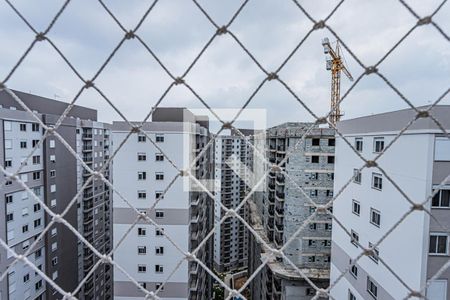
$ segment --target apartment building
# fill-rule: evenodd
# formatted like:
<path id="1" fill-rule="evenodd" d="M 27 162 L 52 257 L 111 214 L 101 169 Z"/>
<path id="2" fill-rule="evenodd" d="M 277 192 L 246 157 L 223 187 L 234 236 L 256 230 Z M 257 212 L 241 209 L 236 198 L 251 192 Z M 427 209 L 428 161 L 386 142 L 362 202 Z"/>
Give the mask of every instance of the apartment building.
<path id="1" fill-rule="evenodd" d="M 351 268 L 330 292 L 335 299 L 381 299 L 385 300 L 405 298 L 409 293 L 405 285 L 415 291 L 421 290 L 429 283 L 426 293 L 428 299 L 443 300 L 450 296 L 450 287 L 448 283 L 450 272 L 448 268 L 434 280 L 429 279 L 449 260 L 450 190 L 450 141 L 430 118 L 419 118 L 387 149 L 388 145 L 392 142 L 409 121 L 416 117 L 416 112 L 411 109 L 397 111 L 363 117 L 340 122 L 338 128 L 360 154 L 370 160 L 385 152 L 376 162 L 412 201 L 421 203 L 444 181 L 444 187 L 440 189 L 432 200 L 425 204 L 425 208 L 431 212 L 432 217 L 422 210 L 416 210 L 406 217 L 379 245 L 375 245 L 402 217 L 412 206 L 385 175 L 374 167 L 358 171 L 364 163 L 340 137 L 336 140 L 335 190 L 339 189 L 353 176 L 353 181 L 334 202 L 334 214 L 350 235 L 333 221 L 332 244 L 331 282 L 335 280 L 346 269 Z M 436 106 L 430 113 L 439 120 L 448 132 L 450 128 L 450 106 Z M 363 251 L 362 247 L 374 249 L 371 253 L 362 257 L 355 264 L 352 260 Z"/>
<path id="2" fill-rule="evenodd" d="M 23 162 L 24 166 L 20 172 L 20 177 L 46 205 L 56 213 L 60 214 L 68 207 L 81 187 L 83 176 L 81 164 L 56 137 L 50 136 L 34 152 L 30 159 L 25 159 L 43 136 L 43 129 L 35 119 L 4 91 L 0 94 L 0 118 L 1 122 L 0 139 L 2 163 L 7 171 L 14 172 Z M 57 223 L 46 233 L 44 237 L 27 257 L 66 291 L 74 291 L 80 282 L 93 267 L 86 259 L 83 245 L 73 233 L 62 224 Z M 7 183 L 0 191 L 0 199 L 5 199 L 1 209 L 5 217 L 1 225 L 6 236 L 0 236 L 19 254 L 25 253 L 45 227 L 51 220 L 40 205 L 15 181 Z M 95 191 L 95 210 L 102 207 L 101 212 L 92 214 L 91 209 L 85 203 L 88 199 L 84 197 L 76 198 L 64 218 L 102 252 L 111 248 L 111 209 L 108 191 L 104 191 L 102 182 L 94 181 L 92 186 Z M 97 171 L 106 160 L 104 144 L 109 144 L 109 136 L 104 128 L 108 125 L 97 122 L 97 111 L 79 106 L 74 106 L 57 131 L 85 162 L 89 164 L 87 153 L 88 141 L 81 138 L 83 131 L 94 130 L 98 133 L 95 145 L 101 144 L 94 152 L 95 160 L 92 166 Z M 56 299 L 62 297 L 26 264 L 18 263 L 8 270 L 8 280 L 4 280 L 0 286 L 1 296 L 5 299 Z M 68 105 L 65 103 L 17 91 L 13 92 L 29 107 L 45 125 L 54 125 Z M 112 294 L 107 288 L 112 286 L 112 267 L 102 265 L 86 281 L 76 295 L 85 299 L 110 299 Z M 14 258 L 3 247 L 1 251 L 0 268 L 3 274 Z M 89 235 L 89 218 L 96 224 L 92 240 Z M 96 287 L 88 290 L 89 285 Z M 105 176 L 110 176 L 106 171 Z"/>
<path id="3" fill-rule="evenodd" d="M 248 187 L 252 173 L 252 150 L 249 144 L 252 142 L 250 136 L 243 137 L 234 133 L 233 135 L 219 136 L 215 138 L 215 177 L 216 181 L 215 190 L 215 201 L 214 214 L 215 224 L 218 224 L 225 214 L 221 207 L 222 203 L 226 208 L 235 209 L 245 197 L 250 187 Z M 216 227 L 214 235 L 214 267 L 217 272 L 233 272 L 247 268 L 248 240 L 248 231 L 244 224 L 236 218 L 227 218 L 221 225 Z M 248 217 L 247 206 L 243 206 L 238 212 L 245 221 Z M 253 132 L 243 130 L 248 134 Z"/>
<path id="4" fill-rule="evenodd" d="M 267 156 L 271 164 L 280 164 L 289 152 L 289 157 L 281 167 L 292 179 L 288 179 L 275 168 L 270 171 L 266 181 L 267 186 L 262 204 L 256 202 L 250 203 L 250 223 L 267 244 L 273 248 L 280 249 L 315 211 L 315 207 L 308 199 L 305 194 L 316 204 L 324 204 L 331 200 L 333 196 L 335 131 L 328 128 L 320 128 L 311 123 L 286 123 L 267 130 L 266 136 L 267 142 Z M 312 220 L 291 242 L 283 251 L 290 261 L 300 269 L 319 287 L 326 287 L 329 283 L 329 275 L 331 244 L 331 216 L 326 213 L 318 213 Z M 288 262 L 281 257 L 271 260 L 251 284 L 251 291 L 252 299 L 310 299 L 315 295 L 315 291 Z M 253 236 L 250 236 L 249 257 L 249 274 L 253 273 L 269 255 L 268 249 Z M 309 130 L 311 126 L 315 127 Z"/>
<path id="5" fill-rule="evenodd" d="M 116 189 L 139 211 L 144 212 L 162 228 L 152 225 L 141 219 L 125 237 L 123 244 L 116 249 L 114 259 L 120 265 L 147 290 L 156 291 L 163 282 L 167 282 L 157 295 L 163 299 L 210 299 L 212 291 L 211 276 L 195 262 L 183 260 L 184 256 L 164 235 L 170 236 L 183 251 L 193 251 L 212 229 L 213 215 L 213 203 L 206 193 L 193 187 L 188 177 L 179 177 L 162 197 L 163 192 L 178 173 L 161 150 L 181 169 L 186 169 L 192 161 L 206 146 L 210 137 L 207 120 L 203 117 L 193 115 L 189 110 L 181 108 L 157 108 L 152 116 L 152 122 L 144 123 L 141 129 L 145 131 L 146 135 L 141 133 L 131 135 L 114 158 L 113 175 Z M 136 212 L 121 198 L 115 197 L 113 202 L 114 210 L 114 244 L 116 245 L 136 220 Z M 135 286 L 117 267 L 114 272 L 114 299 L 144 299 L 144 293 Z M 213 180 L 213 146 L 195 164 L 195 175 L 198 180 Z M 121 144 L 131 128 L 127 123 L 114 121 L 112 131 L 114 145 Z M 195 255 L 212 269 L 213 241 L 211 237 Z M 158 148 L 151 143 L 148 136 L 154 141 Z"/>

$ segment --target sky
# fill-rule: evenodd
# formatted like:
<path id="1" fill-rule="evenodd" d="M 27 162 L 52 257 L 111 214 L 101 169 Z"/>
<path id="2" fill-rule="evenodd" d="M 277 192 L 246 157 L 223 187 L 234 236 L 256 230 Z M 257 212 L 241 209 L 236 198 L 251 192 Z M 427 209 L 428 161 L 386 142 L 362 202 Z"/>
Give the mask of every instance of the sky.
<path id="1" fill-rule="evenodd" d="M 429 25 L 416 28 L 379 66 L 379 71 L 389 80 L 415 105 L 426 105 L 434 101 L 450 87 L 450 43 L 433 27 Z M 417 21 L 398 0 L 346 0 L 327 22 L 357 57 L 367 66 L 374 64 L 408 32 Z M 240 108 L 257 88 L 266 76 L 228 33 L 215 38 L 184 79 L 211 108 Z M 229 28 L 269 73 L 278 68 L 313 25 L 291 0 L 250 0 Z M 170 71 L 176 76 L 182 75 L 216 30 L 191 0 L 160 0 L 142 24 L 137 33 Z M 123 44 L 94 83 L 129 120 L 142 120 L 163 94 L 172 80 L 143 46 L 135 39 L 129 39 Z M 85 79 L 91 79 L 123 37 L 123 32 L 97 0 L 73 0 L 57 21 L 48 36 Z M 325 60 L 321 40 L 327 36 L 333 43 L 337 39 L 326 29 L 314 31 L 278 74 L 312 111 L 321 116 L 329 112 L 331 75 L 325 68 Z M 71 102 L 83 84 L 48 42 L 43 41 L 35 46 L 7 83 L 7 87 L 67 102 Z M 407 104 L 376 75 L 364 76 L 341 104 L 345 119 L 406 108 Z M 268 127 L 289 121 L 314 121 L 312 117 L 277 80 L 265 83 L 249 104 L 248 108 L 265 109 Z M 34 39 L 34 34 L 4 1 L 0 1 L 0 80 L 4 79 Z M 45 29 L 62 4 L 62 0 L 10 0 L 38 32 Z M 126 29 L 134 28 L 152 2 L 140 0 L 104 0 Z M 202 0 L 198 1 L 218 25 L 225 25 L 243 2 L 236 0 Z M 83 92 L 77 104 L 97 109 L 101 121 L 123 120 L 121 116 L 92 88 Z M 171 89 L 160 105 L 200 109 L 205 107 L 185 86 L 179 85 Z M 304 0 L 299 2 L 315 20 L 324 19 L 337 4 L 337 0 Z M 405 1 L 422 17 L 431 14 L 442 1 L 427 0 Z M 433 19 L 450 36 L 450 4 L 446 3 Z M 343 54 L 349 71 L 356 78 L 365 71 L 345 49 Z M 349 89 L 351 82 L 342 76 L 341 95 Z M 449 94 L 440 104 L 450 104 Z"/>

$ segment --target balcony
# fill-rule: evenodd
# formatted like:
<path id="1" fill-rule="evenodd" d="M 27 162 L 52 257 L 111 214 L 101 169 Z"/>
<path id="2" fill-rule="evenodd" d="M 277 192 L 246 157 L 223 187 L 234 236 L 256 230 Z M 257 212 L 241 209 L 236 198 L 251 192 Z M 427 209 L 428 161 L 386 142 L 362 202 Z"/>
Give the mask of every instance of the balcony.
<path id="1" fill-rule="evenodd" d="M 284 208 L 276 208 L 275 211 L 277 216 L 282 217 L 284 217 Z"/>
<path id="2" fill-rule="evenodd" d="M 279 201 L 284 201 L 285 195 L 285 193 L 277 192 L 276 193 L 276 199 Z"/>
<path id="3" fill-rule="evenodd" d="M 284 226 L 282 224 L 276 223 L 275 224 L 275 228 L 277 232 L 282 233 L 283 233 L 284 229 Z"/>
<path id="4" fill-rule="evenodd" d="M 82 135 L 82 139 L 85 140 L 91 140 L 92 138 L 92 133 L 83 133 Z"/>

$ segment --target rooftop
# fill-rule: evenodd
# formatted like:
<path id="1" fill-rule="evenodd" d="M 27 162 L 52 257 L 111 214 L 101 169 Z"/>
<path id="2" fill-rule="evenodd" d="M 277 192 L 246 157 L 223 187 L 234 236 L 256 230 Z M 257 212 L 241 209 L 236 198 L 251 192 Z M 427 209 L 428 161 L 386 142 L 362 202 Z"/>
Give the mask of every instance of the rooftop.
<path id="1" fill-rule="evenodd" d="M 401 110 L 377 114 L 342 121 L 338 122 L 337 127 L 340 132 L 344 134 L 360 134 L 378 132 L 397 132 L 403 129 L 411 121 L 416 118 L 417 112 L 411 108 Z M 446 130 L 450 130 L 450 105 L 437 105 L 431 109 L 430 113 Z M 417 130 L 434 131 L 441 131 L 437 124 L 430 118 L 419 118 L 409 127 L 407 131 Z M 426 110 L 429 106 L 423 106 L 416 108 L 421 111 Z"/>

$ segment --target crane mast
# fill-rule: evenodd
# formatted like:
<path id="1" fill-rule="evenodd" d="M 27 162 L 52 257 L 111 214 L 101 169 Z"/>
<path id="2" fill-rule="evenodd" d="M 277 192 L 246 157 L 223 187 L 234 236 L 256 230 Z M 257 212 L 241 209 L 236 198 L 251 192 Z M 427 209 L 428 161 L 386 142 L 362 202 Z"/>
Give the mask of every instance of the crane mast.
<path id="1" fill-rule="evenodd" d="M 327 56 L 326 65 L 327 70 L 331 71 L 332 76 L 331 85 L 331 113 L 329 117 L 331 123 L 334 127 L 340 119 L 342 115 L 340 108 L 340 90 L 341 72 L 343 72 L 350 81 L 354 81 L 352 76 L 346 67 L 343 62 L 343 57 L 342 57 L 339 43 L 337 40 L 335 49 L 333 49 L 327 37 L 322 40 L 322 44 L 324 48 L 324 52 Z"/>

